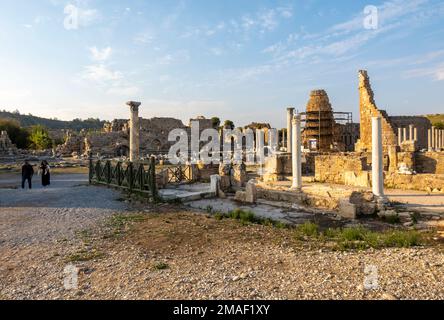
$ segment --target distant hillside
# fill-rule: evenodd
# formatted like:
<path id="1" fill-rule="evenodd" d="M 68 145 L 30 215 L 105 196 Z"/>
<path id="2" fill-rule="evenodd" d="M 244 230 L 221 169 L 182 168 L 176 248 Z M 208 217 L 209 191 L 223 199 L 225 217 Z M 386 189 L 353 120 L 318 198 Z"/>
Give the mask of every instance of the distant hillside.
<path id="1" fill-rule="evenodd" d="M 41 125 L 46 127 L 49 129 L 69 129 L 78 131 L 82 129 L 102 129 L 105 122 L 98 119 L 86 119 L 88 120 L 75 119 L 71 121 L 64 121 L 55 119 L 51 119 L 43 118 L 31 115 L 24 115 L 17 112 L 13 112 L 3 111 L 0 110 L 0 119 L 6 119 L 18 121 L 22 127 L 30 127 L 36 125 Z"/>
<path id="2" fill-rule="evenodd" d="M 432 115 L 426 115 L 426 117 L 433 123 L 431 124 L 444 123 L 444 114 L 436 114 Z"/>

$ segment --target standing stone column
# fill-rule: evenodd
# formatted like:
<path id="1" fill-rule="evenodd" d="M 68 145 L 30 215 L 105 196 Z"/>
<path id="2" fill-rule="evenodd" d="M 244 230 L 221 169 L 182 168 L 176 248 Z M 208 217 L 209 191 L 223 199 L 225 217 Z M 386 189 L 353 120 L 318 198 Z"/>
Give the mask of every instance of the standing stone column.
<path id="1" fill-rule="evenodd" d="M 407 137 L 407 130 L 404 126 L 403 131 L 403 142 L 407 141 L 408 140 Z"/>
<path id="2" fill-rule="evenodd" d="M 414 131 L 414 138 L 413 136 L 414 141 L 418 142 L 418 130 L 415 126 Z"/>
<path id="3" fill-rule="evenodd" d="M 432 129 L 428 129 L 428 150 L 429 152 L 432 151 Z"/>
<path id="4" fill-rule="evenodd" d="M 286 146 L 286 132 L 284 131 L 282 131 L 282 148 L 285 148 Z"/>
<path id="5" fill-rule="evenodd" d="M 409 125 L 409 140 L 412 141 L 414 140 L 413 133 L 414 135 L 414 127 L 413 125 Z"/>
<path id="6" fill-rule="evenodd" d="M 398 128 L 398 145 L 401 146 L 403 141 L 402 134 L 402 128 Z"/>
<path id="7" fill-rule="evenodd" d="M 288 108 L 287 109 L 287 152 L 292 152 L 292 122 L 294 115 L 294 111 L 295 109 L 291 107 L 290 107 Z"/>
<path id="8" fill-rule="evenodd" d="M 432 142 L 431 140 L 432 144 L 432 150 L 435 150 L 436 148 L 436 138 L 435 140 L 436 134 L 436 129 L 433 125 L 432 130 Z"/>
<path id="9" fill-rule="evenodd" d="M 440 151 L 443 147 L 442 141 L 443 135 L 442 137 L 443 130 L 438 130 L 438 151 Z"/>
<path id="10" fill-rule="evenodd" d="M 302 141 L 301 126 L 301 119 L 299 114 L 293 118 L 292 123 L 292 135 L 293 133 L 292 139 L 293 143 L 292 144 L 292 167 L 293 179 L 292 190 L 300 191 L 302 187 L 302 152 L 301 147 Z"/>
<path id="11" fill-rule="evenodd" d="M 382 121 L 380 117 L 373 117 L 372 120 L 372 182 L 373 194 L 380 199 L 384 199 L 384 192 L 383 169 L 383 157 L 382 134 Z"/>
<path id="12" fill-rule="evenodd" d="M 140 129 L 139 112 L 139 108 L 141 104 L 140 102 L 130 101 L 126 103 L 130 108 L 130 125 L 129 123 L 130 129 L 130 162 L 137 162 L 140 158 Z"/>

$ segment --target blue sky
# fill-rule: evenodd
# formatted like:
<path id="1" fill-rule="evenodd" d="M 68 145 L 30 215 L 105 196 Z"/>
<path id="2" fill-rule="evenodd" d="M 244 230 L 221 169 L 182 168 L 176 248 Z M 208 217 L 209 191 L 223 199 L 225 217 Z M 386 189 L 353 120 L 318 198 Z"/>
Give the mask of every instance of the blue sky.
<path id="1" fill-rule="evenodd" d="M 240 125 L 253 121 L 268 122 L 277 127 L 284 127 L 286 106 L 304 110 L 311 89 L 326 89 L 335 111 L 352 111 L 358 121 L 357 70 L 367 68 L 372 81 L 378 106 L 393 115 L 407 114 L 444 113 L 444 2 L 432 0 L 344 1 L 261 1 L 241 0 L 207 1 L 201 0 L 163 1 L 72 0 L 0 0 L 0 108 L 62 119 L 97 117 L 104 119 L 125 118 L 129 114 L 125 102 L 130 99 L 142 101 L 141 116 L 174 116 L 187 122 L 190 117 L 201 115 L 233 120 Z M 364 29 L 364 8 L 369 5 L 378 7 L 378 28 Z M 65 27 L 72 8 L 76 8 L 77 24 L 75 28 Z"/>

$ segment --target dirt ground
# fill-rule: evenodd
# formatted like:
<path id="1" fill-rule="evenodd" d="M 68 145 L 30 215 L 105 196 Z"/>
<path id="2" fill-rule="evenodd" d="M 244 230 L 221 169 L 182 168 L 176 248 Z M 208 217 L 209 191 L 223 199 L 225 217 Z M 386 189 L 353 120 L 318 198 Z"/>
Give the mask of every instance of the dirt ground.
<path id="1" fill-rule="evenodd" d="M 127 202 L 120 193 L 106 188 L 86 186 L 86 175 L 55 175 L 51 189 L 26 191 L 9 188 L 14 182 L 14 177 L 1 176 L 0 183 L 0 299 L 444 299 L 444 250 L 440 245 L 414 248 L 355 251 L 335 251 L 311 242 L 301 242 L 296 238 L 293 230 L 253 224 L 245 225 L 230 219 L 218 220 L 208 214 L 177 205 L 145 205 Z M 78 276 L 78 287 L 68 291 L 64 285 L 67 265 L 74 267 Z M 372 289 L 366 288 L 371 275 Z"/>

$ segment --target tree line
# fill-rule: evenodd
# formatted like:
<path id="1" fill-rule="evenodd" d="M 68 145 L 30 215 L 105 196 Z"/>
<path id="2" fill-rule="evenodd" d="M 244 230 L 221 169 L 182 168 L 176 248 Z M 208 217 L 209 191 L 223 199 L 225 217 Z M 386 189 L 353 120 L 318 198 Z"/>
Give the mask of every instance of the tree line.
<path id="1" fill-rule="evenodd" d="M 0 119 L 0 131 L 6 131 L 13 144 L 15 144 L 18 148 L 23 149 L 31 149 L 40 150 L 49 149 L 55 146 L 58 142 L 51 140 L 48 130 L 44 126 L 40 125 L 36 125 L 26 128 L 21 127 L 17 121 L 4 119 Z"/>

